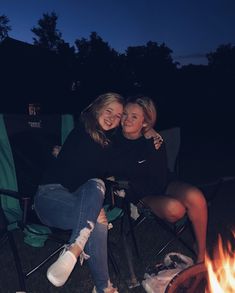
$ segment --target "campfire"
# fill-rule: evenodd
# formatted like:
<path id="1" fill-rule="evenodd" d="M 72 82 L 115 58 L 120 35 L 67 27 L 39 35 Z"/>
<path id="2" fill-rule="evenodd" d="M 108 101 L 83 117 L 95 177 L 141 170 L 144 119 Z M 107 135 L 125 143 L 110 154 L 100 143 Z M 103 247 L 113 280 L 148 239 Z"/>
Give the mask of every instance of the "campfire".
<path id="1" fill-rule="evenodd" d="M 168 285 L 166 289 L 165 293 L 228 293 L 235 293 L 235 252 L 231 242 L 229 240 L 224 246 L 223 243 L 222 238 L 219 234 L 218 243 L 214 250 L 213 256 L 211 258 L 207 253 L 205 260 L 205 264 L 197 264 L 190 267 L 184 270 L 174 277 Z M 234 241 L 235 239 L 235 231 L 232 234 Z"/>
<path id="2" fill-rule="evenodd" d="M 222 239 L 219 234 L 218 242 L 218 246 L 217 246 L 212 259 L 211 260 L 207 254 L 205 262 L 207 269 L 208 275 L 208 279 L 206 293 L 230 293 L 235 292 L 235 253 L 230 242 L 227 242 L 226 247 L 223 247 Z M 233 232 L 233 237 L 235 240 L 235 232 Z"/>

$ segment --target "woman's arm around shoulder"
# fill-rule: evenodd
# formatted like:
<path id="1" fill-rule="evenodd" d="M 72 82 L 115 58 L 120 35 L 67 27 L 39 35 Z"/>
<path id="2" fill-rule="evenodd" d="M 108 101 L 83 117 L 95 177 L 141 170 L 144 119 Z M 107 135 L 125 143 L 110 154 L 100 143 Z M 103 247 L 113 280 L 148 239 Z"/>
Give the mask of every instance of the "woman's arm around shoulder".
<path id="1" fill-rule="evenodd" d="M 151 128 L 146 132 L 144 134 L 145 138 L 148 139 L 152 139 L 154 145 L 156 150 L 158 150 L 161 146 L 163 142 L 163 139 L 161 135 L 152 128 Z"/>

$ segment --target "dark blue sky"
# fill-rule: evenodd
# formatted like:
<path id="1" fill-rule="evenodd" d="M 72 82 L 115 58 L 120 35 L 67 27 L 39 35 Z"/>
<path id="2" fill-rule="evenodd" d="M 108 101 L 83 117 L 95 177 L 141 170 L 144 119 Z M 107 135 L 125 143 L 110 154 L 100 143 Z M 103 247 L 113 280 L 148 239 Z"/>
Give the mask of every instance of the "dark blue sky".
<path id="1" fill-rule="evenodd" d="M 96 31 L 109 45 L 120 53 L 125 51 L 128 46 L 144 45 L 150 40 L 159 43 L 164 43 L 173 50 L 173 58 L 183 64 L 193 63 L 196 64 L 206 64 L 206 58 L 202 56 L 214 50 L 220 45 L 230 43 L 235 45 L 235 0 L 0 0 L 0 15 L 4 14 L 9 18 L 12 29 L 9 35 L 14 38 L 31 43 L 33 34 L 30 31 L 33 26 L 37 26 L 37 22 L 41 18 L 43 13 L 55 11 L 58 16 L 58 28 L 62 33 L 63 39 L 73 45 L 75 40 L 83 37 L 88 38 L 92 31 Z"/>

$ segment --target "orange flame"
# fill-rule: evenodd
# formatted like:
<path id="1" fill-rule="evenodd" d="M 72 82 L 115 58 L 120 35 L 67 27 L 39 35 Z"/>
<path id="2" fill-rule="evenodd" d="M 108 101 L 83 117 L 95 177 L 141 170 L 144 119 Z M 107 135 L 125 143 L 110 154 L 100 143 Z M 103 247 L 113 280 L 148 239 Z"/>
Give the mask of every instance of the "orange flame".
<path id="1" fill-rule="evenodd" d="M 235 254 L 233 250 L 230 242 L 227 242 L 226 249 L 223 249 L 222 239 L 219 234 L 218 242 L 218 246 L 215 251 L 214 255 L 214 260 L 211 260 L 208 255 L 206 255 L 205 262 L 207 268 L 208 274 L 208 287 L 204 293 L 235 293 Z M 232 232 L 234 240 L 235 238 L 235 232 Z"/>

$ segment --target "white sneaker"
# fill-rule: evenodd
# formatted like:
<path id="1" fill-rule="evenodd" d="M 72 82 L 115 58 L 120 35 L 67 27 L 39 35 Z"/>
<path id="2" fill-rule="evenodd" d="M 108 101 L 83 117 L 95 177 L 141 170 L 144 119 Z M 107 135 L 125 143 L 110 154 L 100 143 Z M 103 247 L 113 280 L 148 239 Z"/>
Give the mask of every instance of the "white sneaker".
<path id="1" fill-rule="evenodd" d="M 54 286 L 59 287 L 65 284 L 71 273 L 72 272 L 77 261 L 77 259 L 73 253 L 68 250 L 65 250 L 53 264 L 48 268 L 47 273 L 47 277 L 48 279 Z"/>

